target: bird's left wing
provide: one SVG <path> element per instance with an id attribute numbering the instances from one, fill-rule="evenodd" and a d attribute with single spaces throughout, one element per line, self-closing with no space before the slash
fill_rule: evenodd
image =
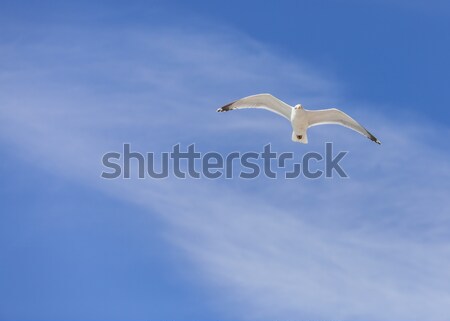
<path id="1" fill-rule="evenodd" d="M 379 140 L 361 125 L 352 118 L 343 112 L 337 109 L 333 108 L 334 109 L 318 110 L 310 110 L 306 111 L 307 118 L 308 122 L 308 127 L 310 127 L 325 124 L 338 124 L 344 126 L 353 130 L 365 136 L 378 144 L 381 144 Z"/>
<path id="2" fill-rule="evenodd" d="M 268 110 L 276 113 L 286 118 L 290 121 L 292 109 L 292 107 L 275 97 L 270 94 L 259 94 L 257 95 L 249 96 L 238 100 L 228 104 L 222 107 L 217 110 L 219 112 L 224 112 L 236 109 L 251 108 L 259 108 Z"/>

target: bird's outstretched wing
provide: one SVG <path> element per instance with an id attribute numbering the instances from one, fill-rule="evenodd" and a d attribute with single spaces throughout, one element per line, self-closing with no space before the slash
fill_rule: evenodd
<path id="1" fill-rule="evenodd" d="M 217 112 L 224 112 L 236 109 L 251 108 L 256 108 L 265 109 L 276 113 L 286 118 L 290 121 L 292 109 L 292 107 L 275 97 L 270 94 L 258 94 L 243 98 L 228 104 L 218 109 Z"/>
<path id="2" fill-rule="evenodd" d="M 306 111 L 307 118 L 308 122 L 308 127 L 310 127 L 325 124 L 338 124 L 346 127 L 358 132 L 378 144 L 382 144 L 379 140 L 367 130 L 352 118 L 343 112 L 337 109 L 333 108 L 333 109 Z"/>

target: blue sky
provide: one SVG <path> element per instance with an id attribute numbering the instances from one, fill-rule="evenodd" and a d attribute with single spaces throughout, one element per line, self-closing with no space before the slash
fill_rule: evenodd
<path id="1" fill-rule="evenodd" d="M 0 319 L 263 319 L 279 318 L 340 319 L 448 319 L 450 302 L 450 219 L 450 188 L 448 107 L 450 6 L 444 1 L 375 1 L 358 1 L 226 2 L 109 2 L 3 1 L 0 5 L 0 165 L 2 198 L 0 220 Z M 221 152 L 259 150 L 270 141 L 276 151 L 292 151 L 300 155 L 308 151 L 323 151 L 325 141 L 335 140 L 335 149 L 351 151 L 343 163 L 351 179 L 276 181 L 262 178 L 253 181 L 231 180 L 101 180 L 101 156 L 127 142 L 137 151 L 170 151 L 173 144 L 196 144 L 200 151 L 215 150 Z M 332 127 L 311 128 L 308 145 L 292 144 L 286 122 L 262 111 L 216 114 L 216 108 L 236 98 L 261 92 L 270 92 L 291 104 L 301 103 L 310 108 L 338 107 L 353 115 L 384 142 L 380 147 L 345 129 Z"/>

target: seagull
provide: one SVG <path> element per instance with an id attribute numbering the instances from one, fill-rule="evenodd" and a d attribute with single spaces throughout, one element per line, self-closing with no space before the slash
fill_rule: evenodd
<path id="1" fill-rule="evenodd" d="M 382 144 L 379 140 L 361 125 L 345 113 L 338 109 L 310 110 L 304 109 L 302 105 L 298 104 L 293 107 L 270 94 L 264 93 L 245 97 L 228 104 L 218 109 L 217 112 L 225 112 L 236 109 L 253 108 L 265 109 L 275 113 L 285 118 L 290 121 L 293 130 L 292 137 L 292 141 L 307 144 L 308 142 L 307 133 L 307 129 L 314 126 L 328 124 L 337 124 L 351 129 L 365 136 L 377 144 Z"/>

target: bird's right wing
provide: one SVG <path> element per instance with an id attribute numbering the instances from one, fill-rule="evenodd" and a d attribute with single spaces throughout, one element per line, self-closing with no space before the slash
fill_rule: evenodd
<path id="1" fill-rule="evenodd" d="M 325 124 L 337 124 L 351 129 L 365 136 L 378 144 L 381 144 L 379 140 L 361 125 L 348 115 L 340 110 L 333 108 L 334 109 L 318 110 L 307 110 L 308 127 Z"/>
<path id="2" fill-rule="evenodd" d="M 222 107 L 217 110 L 219 112 L 224 112 L 236 109 L 251 108 L 256 108 L 265 109 L 276 113 L 286 118 L 290 121 L 291 117 L 292 107 L 275 97 L 269 94 L 256 94 L 258 95 L 249 96 L 238 100 L 228 104 Z"/>

